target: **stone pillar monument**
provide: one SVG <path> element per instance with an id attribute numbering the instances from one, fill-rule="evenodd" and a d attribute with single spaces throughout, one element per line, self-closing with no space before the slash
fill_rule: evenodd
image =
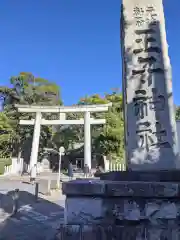
<path id="1" fill-rule="evenodd" d="M 128 164 L 128 170 L 170 170 L 178 168 L 176 126 L 174 112 L 174 107 L 172 93 L 172 84 L 171 67 L 168 55 L 168 47 L 166 39 L 165 23 L 162 0 L 122 0 L 121 36 L 123 68 L 123 80 L 125 127 L 126 160 Z"/>
<path id="2" fill-rule="evenodd" d="M 74 239 L 119 239 L 123 240 L 132 239 L 150 240 L 159 239 L 180 239 L 180 214 L 179 210 L 180 202 L 180 172 L 177 168 L 176 135 L 171 80 L 171 69 L 168 56 L 162 0 L 122 0 L 123 9 L 122 12 L 122 34 L 123 72 L 125 116 L 126 149 L 128 164 L 128 169 L 133 171 L 115 172 L 111 172 L 100 174 L 101 180 L 91 179 L 71 181 L 63 183 L 62 188 L 63 192 L 66 196 L 66 214 L 65 223 L 61 228 L 59 232 L 59 239 L 69 239 L 69 235 Z"/>

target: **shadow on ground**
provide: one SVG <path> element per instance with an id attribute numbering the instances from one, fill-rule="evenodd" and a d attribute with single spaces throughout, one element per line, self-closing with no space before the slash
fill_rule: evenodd
<path id="1" fill-rule="evenodd" d="M 12 191 L 10 191 L 6 194 L 0 193 L 0 240 L 28 240 L 32 239 L 36 240 L 50 240 L 54 239 L 54 237 L 61 223 L 63 223 L 64 215 L 64 208 L 57 204 L 41 198 L 38 198 L 38 201 L 36 201 L 35 196 L 29 192 L 23 191 L 19 191 L 18 211 L 14 216 L 13 214 L 14 202 L 12 196 L 15 193 Z"/>

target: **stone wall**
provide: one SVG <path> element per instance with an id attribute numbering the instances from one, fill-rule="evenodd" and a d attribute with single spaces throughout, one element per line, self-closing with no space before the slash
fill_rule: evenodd
<path id="1" fill-rule="evenodd" d="M 65 225 L 61 227 L 61 233 L 64 237 L 60 239 L 104 239 L 120 239 L 124 240 L 133 239 L 139 240 L 144 239 L 152 240 L 161 239 L 173 240 L 180 239 L 180 235 L 179 222 L 180 216 L 179 183 L 149 182 L 123 182 L 101 181 L 94 181 L 82 180 L 65 183 L 63 186 L 63 191 L 67 197 L 66 202 Z"/>
<path id="2" fill-rule="evenodd" d="M 120 226 L 116 225 L 112 226 L 92 225 L 84 225 L 82 226 L 78 225 L 74 225 L 62 226 L 60 231 L 59 232 L 56 237 L 57 240 L 92 240 L 127 240 L 179 240 L 180 236 L 179 231 L 176 226 L 174 227 L 172 223 L 168 228 L 164 225 L 161 229 L 158 227 L 154 228 L 148 227 L 150 228 L 144 228 L 137 226 Z"/>

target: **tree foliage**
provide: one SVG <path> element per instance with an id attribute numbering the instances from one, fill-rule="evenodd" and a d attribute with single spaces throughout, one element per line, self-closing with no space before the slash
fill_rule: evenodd
<path id="1" fill-rule="evenodd" d="M 0 98 L 4 112 L 0 112 L 0 157 L 9 157 L 14 154 L 16 157 L 19 152 L 23 152 L 23 157 L 29 159 L 32 142 L 33 130 L 33 126 L 19 126 L 19 119 L 30 119 L 36 117 L 32 114 L 22 114 L 18 113 L 15 104 L 36 105 L 43 105 L 49 106 L 62 104 L 59 87 L 55 84 L 45 79 L 33 76 L 31 73 L 26 73 L 22 72 L 17 76 L 10 78 L 11 87 L 0 87 Z M 112 106 L 107 113 L 92 113 L 90 117 L 99 118 L 106 118 L 106 125 L 91 125 L 92 147 L 92 151 L 95 153 L 99 153 L 103 155 L 109 155 L 112 160 L 121 161 L 124 159 L 124 131 L 123 108 L 123 103 L 122 94 L 116 88 L 109 93 L 102 96 L 96 94 L 89 96 L 85 96 L 78 101 L 77 105 L 105 104 L 111 102 Z M 44 147 L 52 147 L 57 149 L 61 146 L 64 146 L 66 150 L 72 150 L 75 144 L 84 142 L 84 129 L 83 125 L 71 125 L 67 126 L 61 126 L 55 127 L 45 126 L 41 126 L 41 131 L 39 151 L 40 156 Z M 68 113 L 66 117 L 68 119 L 78 119 L 83 118 L 83 113 Z M 49 119 L 57 119 L 60 117 L 56 114 L 44 114 L 42 118 Z M 176 119 L 180 120 L 180 107 L 176 107 Z"/>
<path id="2" fill-rule="evenodd" d="M 114 158 L 118 161 L 122 161 L 122 160 L 124 156 L 124 131 L 123 116 L 122 95 L 119 91 L 115 91 L 110 94 L 106 94 L 103 98 L 104 103 L 112 102 L 112 106 L 107 113 L 101 115 L 103 116 L 101 117 L 105 116 L 106 122 L 105 126 L 103 127 L 102 132 L 99 128 L 99 133 L 97 137 L 94 139 L 94 143 L 93 144 L 96 152 L 99 152 L 104 155 L 110 155 L 112 159 Z"/>
<path id="3" fill-rule="evenodd" d="M 14 136 L 15 133 L 14 132 L 9 120 L 6 115 L 2 112 L 0 112 L 0 158 L 3 157 L 8 157 L 9 155 L 9 150 L 12 149 L 12 140 Z"/>
<path id="4" fill-rule="evenodd" d="M 109 155 L 112 160 L 121 161 L 124 157 L 124 130 L 123 115 L 122 94 L 118 91 L 113 91 L 112 93 L 101 96 L 96 94 L 91 96 L 86 96 L 79 101 L 77 105 L 94 104 L 105 104 L 111 102 L 112 106 L 107 113 L 95 113 L 91 114 L 91 117 L 100 118 L 106 118 L 106 125 L 92 125 L 91 127 L 92 145 L 92 149 L 94 153 L 99 153 L 103 155 Z M 78 142 L 84 142 L 84 131 L 83 126 L 74 125 L 59 131 L 55 134 L 56 142 L 58 142 L 65 146 L 66 149 L 71 149 L 73 145 Z M 78 119 L 84 116 L 81 114 L 68 114 L 68 119 Z"/>
<path id="5" fill-rule="evenodd" d="M 33 132 L 33 126 L 19 126 L 19 119 L 29 119 L 35 116 L 32 114 L 22 114 L 18 113 L 15 104 L 32 105 L 47 105 L 49 106 L 62 104 L 60 97 L 60 92 L 59 87 L 55 84 L 45 79 L 41 78 L 34 77 L 31 73 L 25 73 L 23 72 L 16 76 L 10 78 L 11 87 L 0 87 L 0 96 L 2 107 L 4 111 L 4 115 L 8 120 L 12 129 L 12 133 L 10 138 L 9 138 L 7 146 L 9 146 L 7 152 L 11 153 L 11 150 L 13 150 L 12 154 L 17 155 L 19 151 L 25 153 L 30 152 L 23 149 L 24 148 L 30 148 L 32 140 Z M 42 148 L 52 136 L 52 127 L 46 126 L 42 126 L 41 131 L 40 152 L 42 152 Z M 6 139 L 7 137 L 4 133 L 1 138 Z M 47 116 L 45 115 L 42 117 L 48 117 L 48 113 Z M 26 157 L 29 158 L 29 156 Z"/>
<path id="6" fill-rule="evenodd" d="M 15 104 L 34 105 L 43 105 L 49 106 L 62 104 L 59 87 L 55 84 L 45 79 L 33 76 L 31 73 L 26 73 L 22 72 L 17 76 L 12 77 L 10 80 L 11 87 L 0 87 L 0 98 L 2 107 L 4 111 L 0 113 L 0 157 L 11 157 L 13 154 L 17 156 L 19 152 L 23 152 L 23 157 L 29 159 L 29 154 L 31 149 L 33 132 L 33 126 L 19 126 L 19 119 L 30 119 L 35 117 L 34 114 L 23 114 L 18 113 Z M 101 96 L 97 94 L 81 98 L 77 103 L 77 105 L 105 104 L 111 102 L 112 106 L 107 113 L 92 113 L 90 117 L 99 118 L 106 118 L 106 125 L 95 125 L 91 126 L 92 146 L 92 152 L 104 155 L 109 155 L 112 160 L 121 161 L 124 159 L 124 131 L 123 108 L 123 103 L 122 94 L 116 88 L 110 93 Z M 72 150 L 77 143 L 83 143 L 84 139 L 84 129 L 83 125 L 72 125 L 68 126 L 61 126 L 57 127 L 41 126 L 41 134 L 40 139 L 39 156 L 43 151 L 43 147 L 52 147 L 57 149 L 61 146 L 64 146 L 66 150 Z M 68 113 L 66 117 L 68 119 L 78 119 L 83 118 L 82 113 Z M 57 119 L 60 117 L 56 114 L 44 114 L 42 118 L 49 119 Z M 180 107 L 176 107 L 176 119 L 180 121 Z"/>
<path id="7" fill-rule="evenodd" d="M 177 106 L 176 109 L 176 115 L 175 113 L 176 120 L 180 120 L 180 106 Z"/>

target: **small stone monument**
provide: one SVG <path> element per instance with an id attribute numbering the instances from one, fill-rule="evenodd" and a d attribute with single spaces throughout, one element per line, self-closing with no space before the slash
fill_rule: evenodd
<path id="1" fill-rule="evenodd" d="M 46 158 L 44 158 L 41 163 L 42 169 L 44 172 L 48 172 L 51 171 L 50 168 L 50 163 L 48 159 Z"/>
<path id="2" fill-rule="evenodd" d="M 165 23 L 162 0 L 123 0 L 121 28 L 122 57 L 123 61 L 123 78 L 125 121 L 126 156 L 129 170 L 167 170 L 178 168 L 176 126 L 172 93 L 172 82 L 171 67 L 168 55 L 168 47 L 166 39 Z"/>

